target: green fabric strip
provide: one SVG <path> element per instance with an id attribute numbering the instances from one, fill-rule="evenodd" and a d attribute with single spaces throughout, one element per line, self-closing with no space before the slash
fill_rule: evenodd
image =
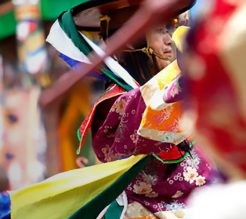
<path id="1" fill-rule="evenodd" d="M 124 82 L 121 78 L 118 77 L 114 74 L 108 69 L 104 68 L 99 69 L 104 73 L 102 74 L 104 74 L 113 81 L 125 90 L 128 91 L 132 90 L 132 87 Z"/>
<path id="2" fill-rule="evenodd" d="M 120 177 L 109 187 L 100 194 L 94 198 L 89 202 L 83 206 L 77 211 L 72 215 L 68 218 L 71 219 L 95 219 L 103 209 L 119 196 L 122 192 L 130 183 L 136 176 L 146 165 L 152 157 L 152 155 L 148 155 L 145 157 L 137 163 L 132 167 L 125 173 Z"/>
<path id="3" fill-rule="evenodd" d="M 77 30 L 72 15 L 70 11 L 68 11 L 61 14 L 58 19 L 59 24 L 63 30 L 72 41 L 77 48 L 83 53 L 86 55 L 88 55 L 93 51 L 89 44 L 87 43 Z M 100 68 L 101 72 L 104 74 L 113 81 L 127 91 L 131 90 L 133 88 L 132 87 L 124 82 L 121 78 L 116 75 L 110 70 L 109 69 L 104 67 L 105 68 Z"/>
<path id="4" fill-rule="evenodd" d="M 80 133 L 80 129 L 81 128 L 77 129 L 77 137 L 79 141 L 80 142 L 82 138 Z"/>
<path id="5" fill-rule="evenodd" d="M 106 218 L 104 219 L 119 219 L 121 215 L 124 208 L 124 206 L 120 206 L 117 202 L 116 200 L 112 202 L 112 203 L 107 210 L 104 217 Z"/>
<path id="6" fill-rule="evenodd" d="M 59 16 L 58 19 L 59 24 L 64 31 L 67 35 L 73 42 L 76 47 L 83 53 L 86 55 L 89 55 L 92 51 L 92 50 L 84 39 L 77 30 L 72 15 L 70 11 L 66 11 Z"/>

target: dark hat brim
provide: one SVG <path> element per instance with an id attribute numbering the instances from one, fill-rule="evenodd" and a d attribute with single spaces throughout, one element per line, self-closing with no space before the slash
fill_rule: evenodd
<path id="1" fill-rule="evenodd" d="M 105 15 L 108 15 L 115 18 L 110 20 L 110 28 L 115 29 L 121 26 L 139 7 L 144 0 L 92 0 L 78 5 L 71 9 L 71 12 L 74 17 L 74 20 L 79 29 L 89 30 L 96 31 L 100 29 L 100 18 Z M 195 4 L 195 0 L 190 0 L 190 4 L 183 8 L 178 11 L 177 15 L 182 13 L 190 8 Z"/>
<path id="2" fill-rule="evenodd" d="M 117 14 L 121 15 L 123 12 L 124 22 L 125 20 L 125 16 L 130 15 L 128 14 L 133 14 L 139 6 L 142 1 L 143 0 L 92 0 L 94 1 L 89 1 L 81 4 L 71 9 L 71 12 L 74 17 L 74 20 L 77 26 L 82 29 L 90 29 L 99 30 L 100 28 L 100 18 L 105 15 L 109 15 L 111 14 L 115 15 Z M 123 21 L 120 21 L 120 16 L 117 17 L 117 22 L 120 23 Z M 112 21 L 110 25 L 112 28 Z"/>

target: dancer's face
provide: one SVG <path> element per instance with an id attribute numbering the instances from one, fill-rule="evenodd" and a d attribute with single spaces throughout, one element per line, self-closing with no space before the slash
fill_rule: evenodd
<path id="1" fill-rule="evenodd" d="M 167 29 L 166 25 L 159 25 L 148 32 L 146 36 L 148 44 L 149 47 L 153 49 L 156 55 L 156 58 L 159 69 L 162 69 L 166 67 L 170 62 L 174 60 L 175 56 L 175 52 L 174 45 L 173 41 L 171 37 L 171 32 Z"/>

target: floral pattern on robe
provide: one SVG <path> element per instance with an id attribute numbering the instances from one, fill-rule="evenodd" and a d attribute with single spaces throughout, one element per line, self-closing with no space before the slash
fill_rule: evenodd
<path id="1" fill-rule="evenodd" d="M 213 167 L 213 163 L 205 158 L 200 150 L 195 147 L 190 151 L 191 155 L 185 158 L 182 162 L 175 164 L 165 164 L 154 158 L 145 169 L 138 174 L 138 175 L 125 190 L 128 198 L 129 203 L 138 202 L 151 212 L 157 212 L 175 209 L 184 208 L 188 195 L 197 187 L 217 181 L 217 170 Z M 119 159 L 122 159 L 131 155 L 155 153 L 163 151 L 169 152 L 175 145 L 173 144 L 156 141 L 142 137 L 137 132 L 144 111 L 146 106 L 139 89 L 136 89 L 129 92 L 122 94 L 113 104 L 99 129 L 93 128 L 93 147 L 98 158 L 103 162 L 108 162 Z"/>

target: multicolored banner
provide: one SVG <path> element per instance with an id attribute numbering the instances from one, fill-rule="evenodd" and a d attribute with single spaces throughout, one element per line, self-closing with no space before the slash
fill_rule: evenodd
<path id="1" fill-rule="evenodd" d="M 21 72 L 33 74 L 40 73 L 44 72 L 47 67 L 48 60 L 47 53 L 45 46 L 45 39 L 40 20 L 40 15 L 39 2 L 38 0 L 34 1 L 22 0 L 17 0 L 13 1 L 15 5 L 15 14 L 17 22 L 17 30 L 16 35 L 18 43 L 18 53 Z"/>

